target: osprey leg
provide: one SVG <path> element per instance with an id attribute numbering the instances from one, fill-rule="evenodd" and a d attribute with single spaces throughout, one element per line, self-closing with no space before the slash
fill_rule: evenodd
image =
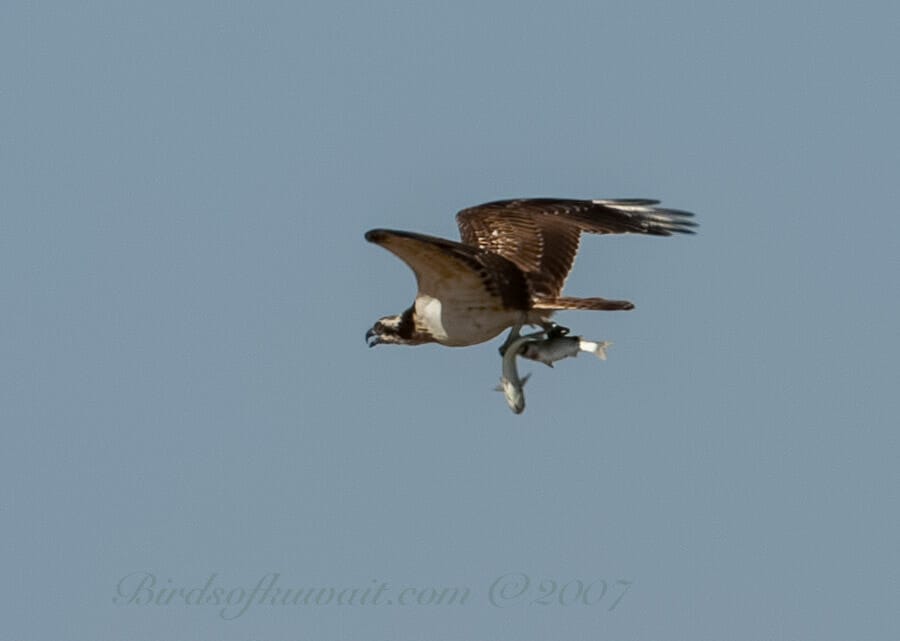
<path id="1" fill-rule="evenodd" d="M 520 337 L 520 331 L 522 327 L 522 323 L 518 323 L 512 327 L 505 341 L 498 349 L 500 355 L 504 356 L 510 345 Z"/>
<path id="2" fill-rule="evenodd" d="M 549 340 L 550 339 L 568 335 L 570 331 L 569 328 L 560 325 L 552 321 L 548 321 L 541 324 Z"/>

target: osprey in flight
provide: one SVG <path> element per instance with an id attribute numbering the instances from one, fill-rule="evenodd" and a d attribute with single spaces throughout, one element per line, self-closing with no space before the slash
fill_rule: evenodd
<path id="1" fill-rule="evenodd" d="M 573 265 L 582 232 L 601 234 L 634 233 L 661 236 L 693 232 L 690 212 L 657 207 L 659 201 L 643 199 L 583 200 L 540 198 L 496 201 L 465 209 L 456 214 L 462 242 L 405 231 L 378 229 L 368 231 L 364 238 L 394 253 L 414 271 L 419 289 L 413 304 L 400 315 L 381 317 L 365 335 L 369 346 L 385 343 L 411 345 L 435 342 L 448 346 L 469 346 L 492 339 L 507 328 L 512 328 L 504 347 L 517 338 L 522 325 L 537 325 L 557 335 L 568 332 L 549 319 L 558 310 L 631 310 L 634 306 L 630 301 L 562 296 L 563 285 Z"/>

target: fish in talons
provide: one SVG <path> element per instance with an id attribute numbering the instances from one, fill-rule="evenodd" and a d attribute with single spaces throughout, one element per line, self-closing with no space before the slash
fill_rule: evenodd
<path id="1" fill-rule="evenodd" d="M 525 407 L 524 386 L 531 374 L 520 379 L 518 372 L 516 358 L 524 345 L 545 340 L 547 335 L 542 331 L 531 334 L 520 336 L 507 345 L 502 358 L 502 375 L 500 385 L 495 390 L 502 391 L 510 409 L 516 414 L 522 413 Z"/>
<path id="2" fill-rule="evenodd" d="M 519 356 L 541 362 L 552 368 L 554 362 L 570 357 L 575 357 L 581 352 L 586 352 L 594 355 L 601 360 L 606 360 L 606 349 L 613 344 L 605 340 L 599 342 L 587 340 L 577 336 L 558 336 L 527 343 L 520 347 Z"/>
<path id="3" fill-rule="evenodd" d="M 503 356 L 501 384 L 495 390 L 503 392 L 508 405 L 515 414 L 523 413 L 525 407 L 524 386 L 530 375 L 519 377 L 516 360 L 518 356 L 541 362 L 553 368 L 553 362 L 570 357 L 574 357 L 583 351 L 594 355 L 602 360 L 606 360 L 606 349 L 612 344 L 605 341 L 598 342 L 586 340 L 581 337 L 556 334 L 551 336 L 542 331 L 521 336 L 510 343 Z"/>

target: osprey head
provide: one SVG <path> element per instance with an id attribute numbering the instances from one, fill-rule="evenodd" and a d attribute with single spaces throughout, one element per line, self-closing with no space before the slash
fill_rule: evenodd
<path id="1" fill-rule="evenodd" d="M 398 344 L 415 345 L 425 342 L 415 336 L 415 324 L 413 318 L 413 308 L 411 307 L 400 315 L 381 317 L 366 334 L 366 338 L 369 348 L 379 344 Z"/>

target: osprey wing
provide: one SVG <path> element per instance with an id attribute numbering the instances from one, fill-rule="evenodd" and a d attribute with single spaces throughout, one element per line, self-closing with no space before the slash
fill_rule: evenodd
<path id="1" fill-rule="evenodd" d="M 456 217 L 463 243 L 498 254 L 516 264 L 526 275 L 537 296 L 555 297 L 560 294 L 578 251 L 581 232 L 601 234 L 636 233 L 669 237 L 674 233 L 692 233 L 691 213 L 656 207 L 659 201 L 644 199 L 607 200 L 582 200 L 537 198 L 496 201 L 461 210 Z"/>
<path id="2" fill-rule="evenodd" d="M 449 292 L 455 292 L 454 298 L 465 298 L 473 302 L 484 298 L 483 305 L 495 305 L 500 302 L 504 307 L 515 309 L 528 309 L 530 305 L 530 292 L 524 275 L 514 263 L 495 253 L 453 241 L 412 232 L 382 229 L 373 229 L 364 234 L 367 241 L 380 245 L 395 254 L 411 268 L 416 277 L 419 293 L 435 297 L 446 297 Z"/>

